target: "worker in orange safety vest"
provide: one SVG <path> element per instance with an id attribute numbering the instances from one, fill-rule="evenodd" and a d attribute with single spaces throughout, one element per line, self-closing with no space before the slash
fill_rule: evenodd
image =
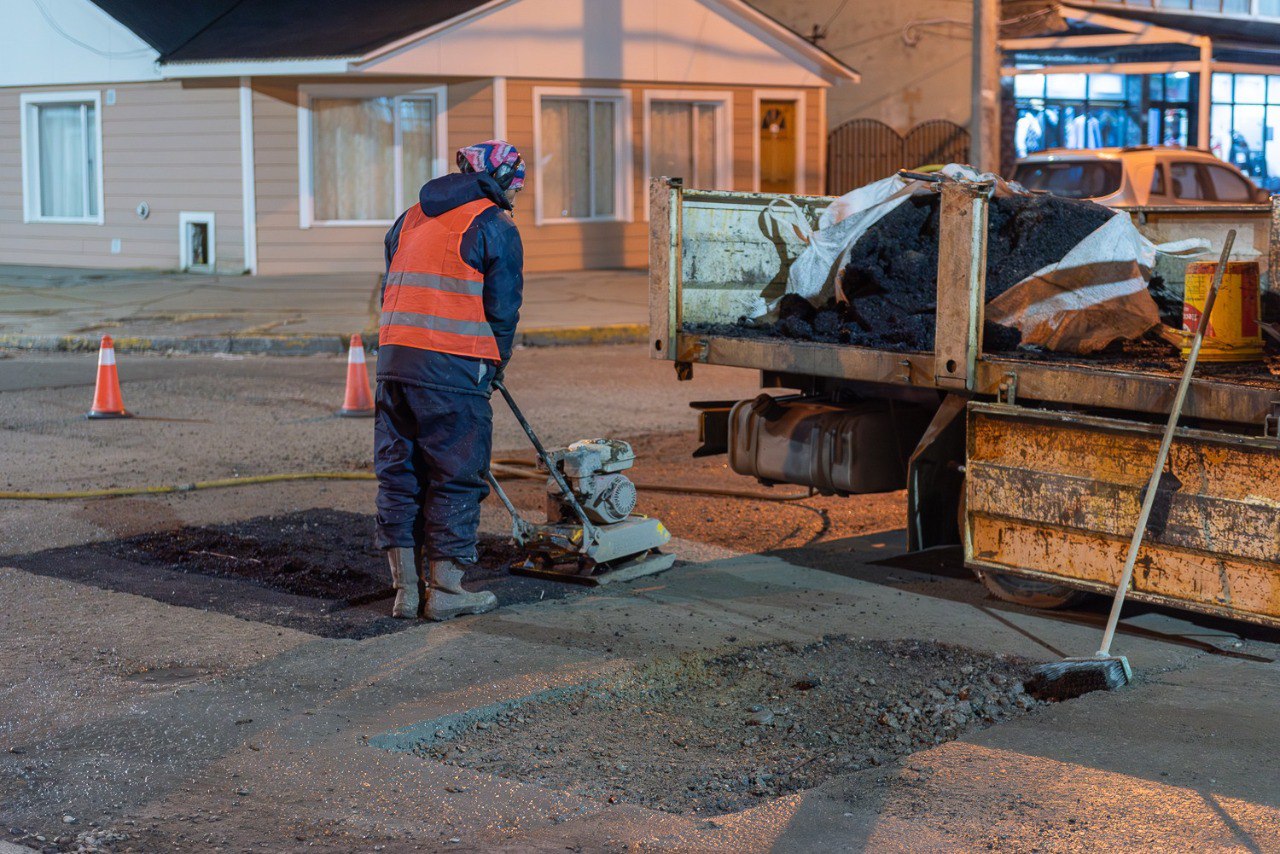
<path id="1" fill-rule="evenodd" d="M 490 491 L 485 480 L 493 440 L 490 395 L 510 359 L 523 291 L 523 248 L 511 211 L 524 182 L 525 164 L 514 146 L 498 139 L 458 150 L 459 172 L 431 180 L 420 189 L 419 202 L 400 216 L 385 238 L 387 271 L 383 287 L 377 371 L 375 430 L 375 468 L 378 479 L 376 539 L 386 552 L 395 592 L 394 617 L 440 620 L 492 610 L 498 604 L 492 592 L 469 592 L 461 586 L 465 573 L 476 562 L 480 504 Z"/>

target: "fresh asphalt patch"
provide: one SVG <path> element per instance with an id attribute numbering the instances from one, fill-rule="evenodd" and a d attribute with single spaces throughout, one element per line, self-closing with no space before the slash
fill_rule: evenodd
<path id="1" fill-rule="evenodd" d="M 646 663 L 608 677 L 430 721 L 370 740 L 374 746 L 410 752 L 427 759 L 613 803 L 629 803 L 674 813 L 706 817 L 734 812 L 819 785 L 827 779 L 891 765 L 913 753 L 1022 716 L 1045 704 L 1026 694 L 1021 678 L 1031 663 L 930 641 L 872 641 L 830 635 L 812 644 L 783 643 L 685 655 Z"/>
<path id="2" fill-rule="evenodd" d="M 404 629 L 415 623 L 389 617 L 392 590 L 384 555 L 373 543 L 373 516 L 325 509 L 314 509 L 277 516 L 259 517 L 227 525 L 184 528 L 6 558 L 6 563 L 33 573 L 143 596 L 173 605 L 207 610 L 332 638 L 364 639 Z M 510 575 L 508 567 L 519 555 L 508 538 L 481 537 L 479 565 L 467 574 L 468 588 L 493 591 L 503 606 L 585 594 L 581 587 Z"/>

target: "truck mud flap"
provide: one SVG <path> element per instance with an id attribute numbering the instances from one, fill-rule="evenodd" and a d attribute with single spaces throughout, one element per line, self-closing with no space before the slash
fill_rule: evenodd
<path id="1" fill-rule="evenodd" d="M 999 404 L 969 403 L 967 417 L 965 556 L 969 568 L 1035 578 L 1108 594 L 1114 592 L 1160 440 L 1159 425 Z M 1280 627 L 1280 444 L 1274 439 L 1182 428 L 1177 434 L 1135 570 L 1130 598 Z"/>

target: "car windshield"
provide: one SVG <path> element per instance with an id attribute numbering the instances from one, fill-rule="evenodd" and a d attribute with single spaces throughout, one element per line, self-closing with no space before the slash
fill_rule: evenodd
<path id="1" fill-rule="evenodd" d="M 1121 185 L 1121 168 L 1119 162 L 1098 160 L 1081 160 L 1023 163 L 1018 165 L 1014 179 L 1029 190 L 1049 192 L 1060 197 L 1084 199 L 1105 196 L 1118 191 Z"/>

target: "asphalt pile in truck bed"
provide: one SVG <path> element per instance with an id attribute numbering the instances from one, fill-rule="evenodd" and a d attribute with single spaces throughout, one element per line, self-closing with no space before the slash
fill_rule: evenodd
<path id="1" fill-rule="evenodd" d="M 934 345 L 940 206 L 940 195 L 924 194 L 911 198 L 874 224 L 853 246 L 840 281 L 847 304 L 833 299 L 819 309 L 800 296 L 788 295 L 781 300 L 777 320 L 763 325 L 755 321 L 691 327 L 691 331 L 718 334 L 777 337 L 905 351 L 929 351 Z M 1096 204 L 1046 195 L 995 197 L 989 207 L 986 276 L 986 296 L 989 301 L 1039 269 L 1058 261 L 1082 239 L 1105 223 L 1115 212 Z M 984 348 L 989 351 L 1012 350 L 1019 344 L 1018 332 L 988 323 L 984 331 Z"/>

